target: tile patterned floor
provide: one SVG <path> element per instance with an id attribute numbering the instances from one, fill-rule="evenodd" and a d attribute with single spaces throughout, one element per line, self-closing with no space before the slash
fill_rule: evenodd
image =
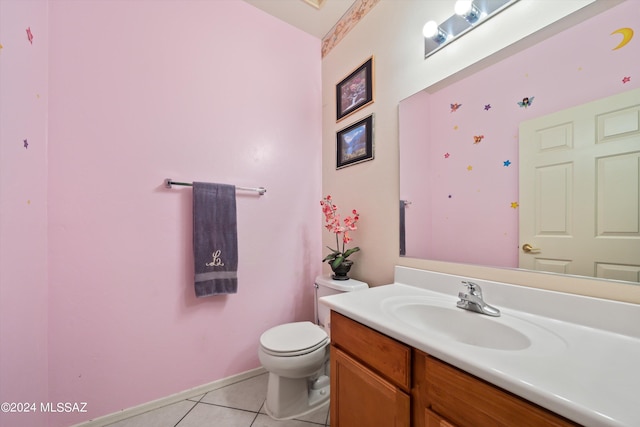
<path id="1" fill-rule="evenodd" d="M 310 427 L 329 426 L 329 407 L 322 408 L 314 413 L 293 420 L 281 421 L 276 421 L 270 418 L 264 411 L 264 404 L 266 396 L 268 374 L 265 373 L 212 391 L 200 396 L 175 403 L 161 408 L 108 425 L 108 427 L 278 427 Z"/>

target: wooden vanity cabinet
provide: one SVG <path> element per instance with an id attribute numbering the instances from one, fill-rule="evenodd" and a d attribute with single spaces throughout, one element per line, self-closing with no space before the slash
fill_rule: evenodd
<path id="1" fill-rule="evenodd" d="M 369 328 L 338 313 L 331 311 L 331 397 L 330 422 L 332 427 L 568 427 L 575 427 L 579 425 L 420 351 Z"/>
<path id="2" fill-rule="evenodd" d="M 330 423 L 332 427 L 410 427 L 410 414 L 411 348 L 397 341 L 332 311 L 331 316 L 331 396 Z"/>

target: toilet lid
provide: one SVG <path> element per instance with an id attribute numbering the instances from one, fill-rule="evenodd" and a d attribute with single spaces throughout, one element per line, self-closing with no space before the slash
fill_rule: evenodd
<path id="1" fill-rule="evenodd" d="M 273 353 L 299 353 L 312 350 L 323 345 L 327 342 L 328 337 L 324 330 L 311 322 L 305 321 L 285 324 L 274 327 L 263 333 L 260 338 L 260 344 L 266 350 Z"/>

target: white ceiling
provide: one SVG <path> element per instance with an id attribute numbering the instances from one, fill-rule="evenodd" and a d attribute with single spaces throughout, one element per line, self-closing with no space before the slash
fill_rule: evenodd
<path id="1" fill-rule="evenodd" d="M 275 17 L 280 19 L 320 39 L 324 37 L 345 13 L 356 0 L 324 0 L 319 9 L 311 5 L 304 0 L 243 0 L 246 2 L 253 5 Z"/>

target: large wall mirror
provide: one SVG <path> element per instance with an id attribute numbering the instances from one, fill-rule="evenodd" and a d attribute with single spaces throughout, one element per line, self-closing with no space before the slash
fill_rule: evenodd
<path id="1" fill-rule="evenodd" d="M 636 284 L 640 281 L 640 10 L 634 1 L 624 1 L 538 43 L 449 84 L 425 89 L 400 102 L 400 167 L 401 255 L 415 258 L 509 268 L 523 268 L 555 273 L 596 277 Z M 595 245 L 602 246 L 603 257 L 593 259 Z M 579 252 L 561 252 L 572 241 Z M 543 165 L 535 159 L 545 157 Z"/>

